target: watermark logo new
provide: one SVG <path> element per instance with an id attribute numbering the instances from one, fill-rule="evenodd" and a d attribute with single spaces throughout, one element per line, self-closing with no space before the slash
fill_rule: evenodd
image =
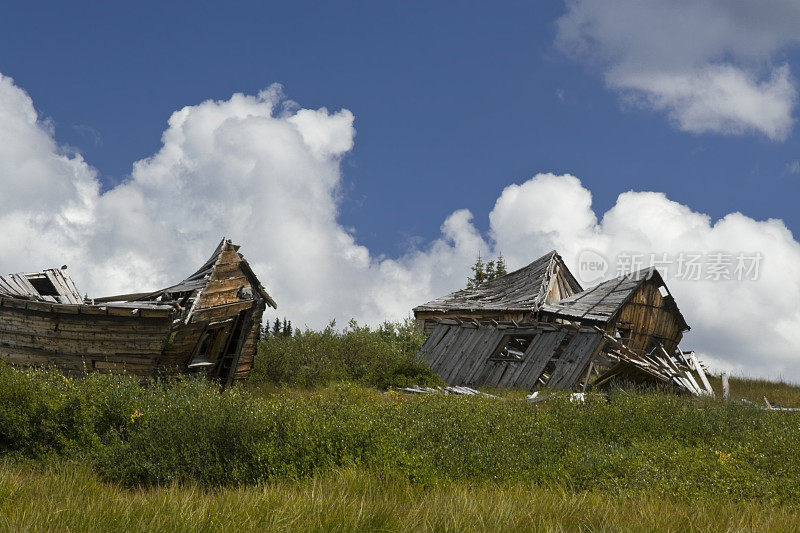
<path id="1" fill-rule="evenodd" d="M 754 281 L 759 279 L 765 254 L 758 252 L 731 252 L 721 251 L 705 252 L 649 253 L 625 251 L 618 253 L 611 261 L 595 249 L 583 249 L 578 256 L 576 278 L 583 284 L 589 284 L 606 278 L 632 274 L 649 267 L 655 267 L 664 279 L 674 279 L 684 281 Z"/>
<path id="2" fill-rule="evenodd" d="M 578 269 L 577 274 L 578 280 L 582 283 L 590 283 L 599 280 L 605 276 L 609 269 L 609 263 L 604 256 L 595 250 L 589 249 L 583 249 L 578 257 Z"/>

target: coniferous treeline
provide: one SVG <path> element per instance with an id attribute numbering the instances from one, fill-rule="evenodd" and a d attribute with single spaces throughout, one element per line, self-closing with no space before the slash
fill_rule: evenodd
<path id="1" fill-rule="evenodd" d="M 484 263 L 479 251 L 476 262 L 471 268 L 473 275 L 467 279 L 467 288 L 474 288 L 486 281 L 492 280 L 505 275 L 508 273 L 502 253 L 494 260 Z"/>
<path id="2" fill-rule="evenodd" d="M 277 316 L 271 326 L 269 322 L 265 323 L 261 328 L 261 338 L 266 339 L 272 337 L 292 337 L 294 332 L 292 325 L 292 322 L 284 317 L 282 322 Z"/>

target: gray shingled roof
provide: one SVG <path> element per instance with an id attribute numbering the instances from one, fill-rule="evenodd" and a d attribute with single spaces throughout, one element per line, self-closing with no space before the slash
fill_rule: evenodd
<path id="1" fill-rule="evenodd" d="M 569 284 L 577 291 L 581 290 L 581 286 L 568 270 L 559 254 L 554 250 L 536 260 L 523 268 L 496 279 L 482 283 L 474 288 L 459 290 L 414 308 L 414 312 L 423 311 L 487 310 L 496 311 L 536 311 L 543 304 L 549 288 L 551 278 L 557 268 L 561 268 Z"/>
<path id="2" fill-rule="evenodd" d="M 553 303 L 542 305 L 541 312 L 557 314 L 562 317 L 602 322 L 607 322 L 612 319 L 633 294 L 640 285 L 652 277 L 656 277 L 658 282 L 664 285 L 663 279 L 654 267 L 650 267 L 603 282 L 596 286 Z M 667 295 L 665 299 L 668 305 L 673 307 L 683 321 L 687 329 L 689 329 L 671 295 Z"/>
<path id="3" fill-rule="evenodd" d="M 74 304 L 83 303 L 83 298 L 78 291 L 70 277 L 61 269 L 47 269 L 40 272 L 11 274 L 0 276 L 0 296 L 6 296 L 31 300 L 57 303 Z M 43 282 L 48 289 L 54 290 L 57 294 L 41 294 L 37 288 Z M 48 283 L 53 287 L 47 287 Z"/>

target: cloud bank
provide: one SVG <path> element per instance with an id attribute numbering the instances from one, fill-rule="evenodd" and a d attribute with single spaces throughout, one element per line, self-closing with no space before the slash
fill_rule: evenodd
<path id="1" fill-rule="evenodd" d="M 284 97 L 277 85 L 252 96 L 237 94 L 224 101 L 208 101 L 173 112 L 162 137 L 162 147 L 149 158 L 134 163 L 129 180 L 102 194 L 97 172 L 79 156 L 60 148 L 48 123 L 39 118 L 30 97 L 9 78 L 0 76 L 0 224 L 5 229 L 0 235 L 0 272 L 28 271 L 67 263 L 79 287 L 93 296 L 159 288 L 176 281 L 203 262 L 223 234 L 237 241 L 280 308 L 279 312 L 302 326 L 319 327 L 335 317 L 340 323 L 353 318 L 373 323 L 408 316 L 413 306 L 463 286 L 477 251 L 487 255 L 502 252 L 515 269 L 556 247 L 573 270 L 580 251 L 589 247 L 608 257 L 627 251 L 678 253 L 684 251 L 760 251 L 765 259 L 757 282 L 667 281 L 693 330 L 685 342 L 721 367 L 744 370 L 753 375 L 800 378 L 797 368 L 800 331 L 800 247 L 781 220 L 756 221 L 735 212 L 717 221 L 654 192 L 625 192 L 599 220 L 592 208 L 591 194 L 575 176 L 543 174 L 503 189 L 489 216 L 490 231 L 484 236 L 475 228 L 470 211 L 456 210 L 443 222 L 439 238 L 393 259 L 377 258 L 338 222 L 338 189 L 342 181 L 340 161 L 352 148 L 355 140 L 354 117 L 348 110 L 304 109 Z"/>
<path id="2" fill-rule="evenodd" d="M 567 2 L 567 12 L 557 22 L 557 46 L 573 58 L 601 67 L 608 87 L 618 91 L 626 102 L 664 112 L 679 129 L 696 133 L 713 132 L 727 134 L 760 133 L 774 140 L 783 140 L 790 134 L 794 120 L 792 114 L 797 101 L 797 92 L 788 66 L 781 58 L 781 52 L 800 43 L 800 4 L 793 0 L 773 0 L 762 2 L 740 2 L 732 0 L 659 0 L 644 2 L 625 0 L 572 0 Z"/>

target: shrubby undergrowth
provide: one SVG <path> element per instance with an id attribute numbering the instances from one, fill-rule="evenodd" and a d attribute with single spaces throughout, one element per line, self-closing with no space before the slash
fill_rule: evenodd
<path id="1" fill-rule="evenodd" d="M 800 419 L 795 413 L 771 412 L 732 402 L 693 399 L 658 393 L 616 393 L 575 404 L 565 397 L 536 405 L 520 400 L 433 395 L 421 397 L 382 392 L 353 385 L 341 385 L 298 394 L 260 395 L 242 388 L 221 392 L 214 384 L 198 379 L 181 379 L 142 386 L 127 377 L 94 375 L 75 380 L 50 371 L 21 371 L 0 365 L 0 444 L 3 456 L 39 459 L 68 458 L 85 463 L 104 478 L 130 485 L 148 485 L 182 481 L 198 482 L 212 486 L 256 483 L 274 479 L 298 479 L 344 467 L 368 468 L 386 477 L 426 485 L 479 481 L 520 482 L 578 490 L 605 490 L 617 493 L 650 492 L 688 498 L 725 496 L 740 499 L 758 498 L 800 504 Z"/>
<path id="2" fill-rule="evenodd" d="M 429 367 L 414 359 L 425 338 L 416 328 L 413 321 L 409 319 L 402 323 L 387 322 L 376 328 L 361 326 L 352 320 L 343 330 L 337 330 L 334 322 L 321 331 L 297 331 L 292 335 L 269 335 L 259 345 L 255 366 L 250 378 L 251 382 L 267 382 L 305 387 L 323 386 L 334 382 L 349 381 L 382 389 L 399 386 L 439 384 L 439 380 Z"/>

